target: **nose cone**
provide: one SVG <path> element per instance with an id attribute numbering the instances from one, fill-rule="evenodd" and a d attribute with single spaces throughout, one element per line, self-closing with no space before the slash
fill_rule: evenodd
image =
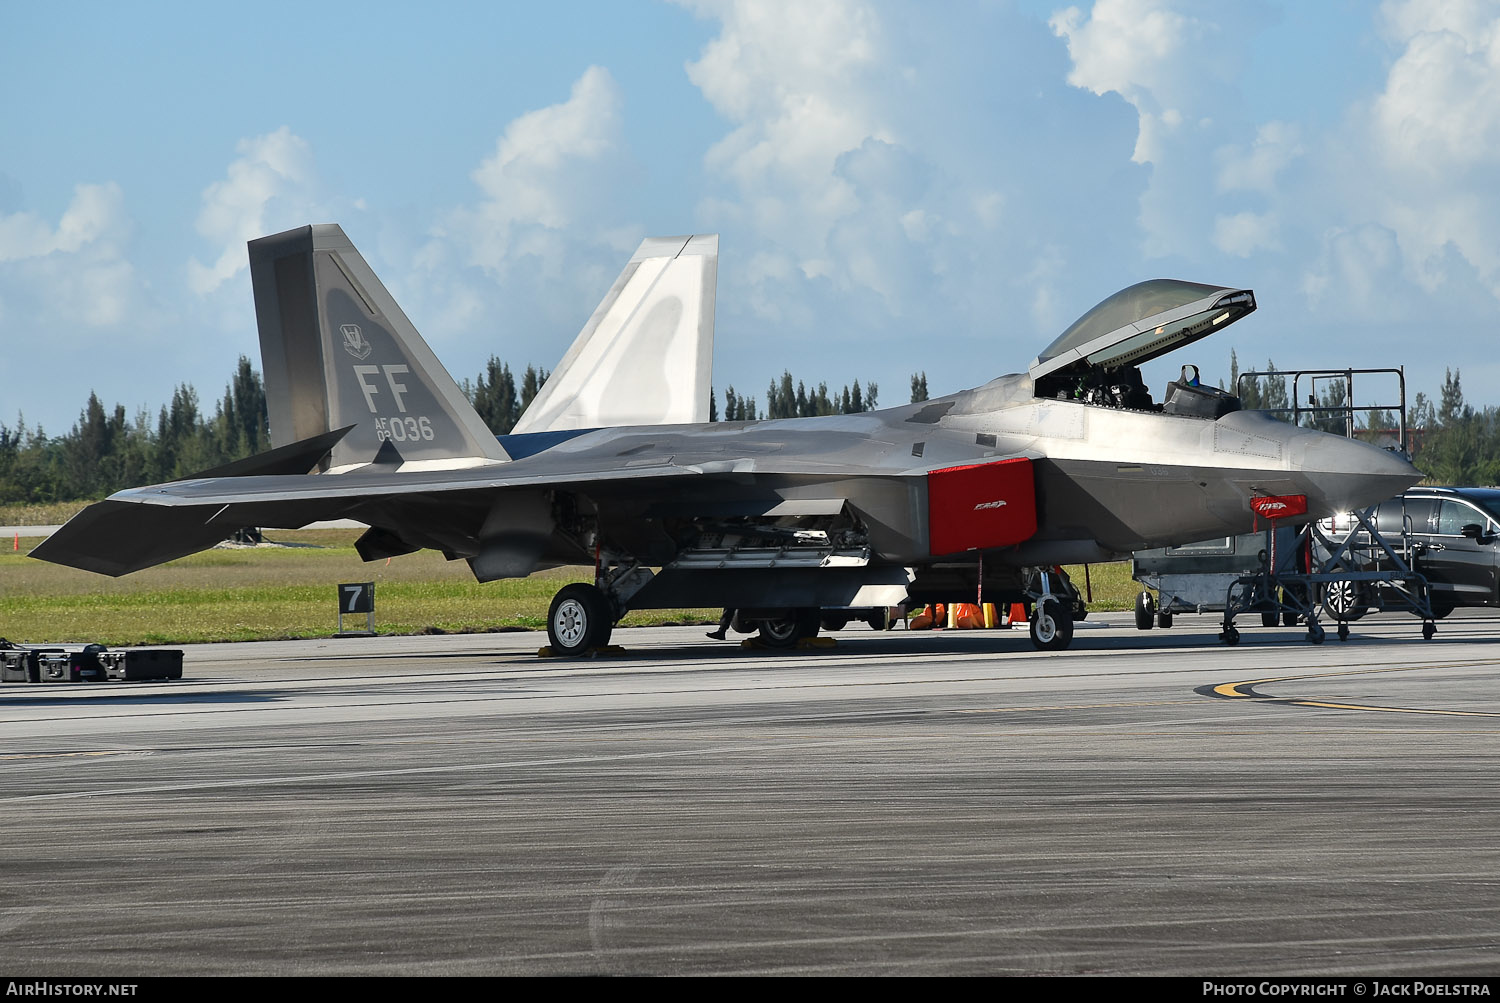
<path id="1" fill-rule="evenodd" d="M 1400 455 L 1363 442 L 1321 433 L 1312 433 L 1302 444 L 1299 480 L 1304 484 L 1311 508 L 1327 513 L 1361 509 L 1397 495 L 1421 479 L 1423 474 Z"/>

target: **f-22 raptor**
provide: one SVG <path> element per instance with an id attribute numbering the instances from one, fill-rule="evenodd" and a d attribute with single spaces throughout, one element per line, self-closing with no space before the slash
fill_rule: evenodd
<path id="1" fill-rule="evenodd" d="M 1133 551 L 1249 532 L 1257 517 L 1301 512 L 1311 519 L 1396 496 L 1421 476 L 1404 458 L 1374 446 L 1276 421 L 1219 390 L 1176 380 L 1156 402 L 1141 381 L 1139 365 L 1223 329 L 1256 309 L 1253 291 L 1158 278 L 1127 287 L 1092 307 L 1019 373 L 937 399 L 865 413 L 760 421 L 707 422 L 718 245 L 717 235 L 646 239 L 511 435 L 493 436 L 343 231 L 326 223 L 253 240 L 249 250 L 274 449 L 184 480 L 126 490 L 87 508 L 32 553 L 41 559 L 117 576 L 213 546 L 244 526 L 296 528 L 318 520 L 353 519 L 369 525 L 356 546 L 367 562 L 430 548 L 467 561 L 479 581 L 522 576 L 557 565 L 593 567 L 593 581 L 564 586 L 550 605 L 547 634 L 554 652 L 573 656 L 604 645 L 627 610 L 725 606 L 768 644 L 786 646 L 817 633 L 822 609 L 880 607 L 931 596 L 1023 597 L 1033 607 L 1031 639 L 1044 650 L 1068 645 L 1073 618 L 1045 572 L 1057 565 L 1121 560 Z"/>

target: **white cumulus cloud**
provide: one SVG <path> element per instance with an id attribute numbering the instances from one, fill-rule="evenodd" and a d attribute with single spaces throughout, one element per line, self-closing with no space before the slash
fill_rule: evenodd
<path id="1" fill-rule="evenodd" d="M 101 241 L 117 244 L 127 226 L 122 190 L 113 182 L 104 184 L 80 184 L 75 186 L 73 197 L 55 228 L 34 213 L 22 212 L 0 217 L 0 262 L 45 256 L 54 252 L 75 253 L 89 245 Z"/>
<path id="2" fill-rule="evenodd" d="M 312 154 L 308 143 L 284 126 L 274 132 L 240 141 L 237 146 L 238 157 L 228 165 L 225 177 L 205 188 L 196 224 L 197 232 L 221 250 L 213 262 L 207 266 L 194 259 L 188 265 L 188 281 L 194 292 L 205 296 L 247 267 L 246 241 L 277 230 L 312 220 L 317 206 L 314 194 L 316 175 Z"/>
<path id="3" fill-rule="evenodd" d="M 797 314 L 810 326 L 823 313 L 841 320 L 819 325 L 819 337 L 854 338 L 860 329 L 915 317 L 936 326 L 954 299 L 945 286 L 960 287 L 966 304 L 995 294 L 994 274 L 1012 273 L 993 261 L 1023 229 L 1007 215 L 1010 201 L 998 174 L 1014 185 L 1015 165 L 994 163 L 993 104 L 953 101 L 953 90 L 974 94 L 1002 86 L 982 64 L 957 70 L 951 62 L 970 19 L 925 13 L 877 0 L 837 0 L 816 4 L 738 0 L 696 0 L 686 5 L 719 23 L 717 33 L 687 67 L 689 77 L 730 128 L 703 157 L 711 193 L 698 206 L 705 227 L 724 231 L 758 263 L 753 269 L 723 270 L 720 303 L 745 305 L 761 323 L 786 324 L 790 302 L 817 302 L 819 308 Z M 1013 45 L 1012 39 L 991 37 L 991 43 Z M 1001 31 L 1016 24 L 997 17 Z"/>
<path id="4" fill-rule="evenodd" d="M 1495 297 L 1500 297 L 1500 235 L 1493 221 L 1500 217 L 1500 3 L 1489 0 L 1401 0 L 1383 5 L 1381 21 L 1396 54 L 1381 91 L 1352 125 L 1366 155 L 1352 179 L 1359 202 L 1354 219 L 1379 225 L 1395 235 L 1406 277 L 1431 293 L 1451 283 L 1478 281 Z"/>
<path id="5" fill-rule="evenodd" d="M 140 282 L 126 252 L 132 226 L 118 184 L 77 184 L 72 198 L 55 227 L 34 213 L 22 212 L 0 216 L 0 288 L 11 287 L 7 300 L 28 305 L 17 312 L 53 320 L 61 319 L 101 328 L 122 322 L 140 299 Z"/>
<path id="6" fill-rule="evenodd" d="M 556 263 L 560 246 L 558 233 L 577 221 L 596 200 L 603 173 L 613 166 L 610 155 L 619 149 L 621 125 L 621 95 L 608 70 L 593 65 L 576 80 L 566 101 L 525 113 L 508 124 L 493 152 L 470 175 L 484 197 L 477 203 L 458 211 L 450 220 L 446 230 L 466 243 L 466 262 L 493 272 L 503 272 L 514 258 L 529 256 Z"/>
<path id="7" fill-rule="evenodd" d="M 1216 217 L 1214 228 L 1214 244 L 1224 253 L 1244 258 L 1263 250 L 1277 250 L 1281 246 L 1277 236 L 1277 222 L 1272 214 L 1246 211 Z"/>
<path id="8" fill-rule="evenodd" d="M 1304 280 L 1304 291 L 1315 304 L 1327 298 L 1340 310 L 1352 306 L 1390 311 L 1399 289 L 1400 252 L 1394 232 L 1374 223 L 1348 228 L 1335 228 L 1324 235 L 1320 259 Z"/>
<path id="9" fill-rule="evenodd" d="M 813 4 L 702 0 L 691 5 L 701 14 L 718 18 L 722 30 L 687 68 L 689 78 L 734 129 L 709 150 L 704 160 L 709 170 L 731 181 L 739 197 L 713 205 L 730 220 L 749 222 L 818 271 L 832 223 L 859 208 L 852 181 L 837 170 L 839 158 L 859 149 L 869 138 L 888 143 L 897 140 L 880 113 L 881 80 L 890 68 L 876 14 L 867 5 L 849 0 Z"/>
<path id="10" fill-rule="evenodd" d="M 910 366 L 927 371 L 934 387 L 972 386 L 976 369 L 991 374 L 1016 370 L 1083 308 L 1111 290 L 1078 289 L 1087 259 L 1117 263 L 1122 244 L 1134 236 L 1132 201 L 1107 198 L 1108 185 L 1145 179 L 1146 171 L 1112 163 L 1115 153 L 1128 157 L 1135 131 L 1115 107 L 1081 101 L 1063 78 L 1065 54 L 1046 24 L 1010 5 L 920 7 L 889 0 L 833 0 L 815 4 L 742 0 L 680 0 L 715 27 L 687 74 L 726 126 L 703 158 L 705 192 L 698 204 L 700 226 L 724 233 L 716 354 L 727 370 L 776 374 L 804 353 L 848 352 L 865 375 Z M 1057 128 L 1052 106 L 1058 100 L 1086 108 L 1084 128 Z M 908 347 L 871 354 L 873 345 Z"/>
<path id="11" fill-rule="evenodd" d="M 1097 0 L 1088 14 L 1074 6 L 1055 13 L 1049 22 L 1055 34 L 1065 40 L 1074 65 L 1067 78 L 1068 83 L 1100 95 L 1115 91 L 1136 108 L 1140 120 L 1138 141 L 1132 159 L 1139 163 L 1156 162 L 1162 155 L 1165 139 L 1182 125 L 1185 113 L 1199 107 L 1194 77 L 1212 73 L 1203 42 L 1217 33 L 1214 24 L 1183 12 L 1173 0 Z"/>
<path id="12" fill-rule="evenodd" d="M 1075 6 L 1056 12 L 1048 22 L 1052 32 L 1064 41 L 1071 63 L 1066 82 L 1100 96 L 1120 95 L 1136 114 L 1137 135 L 1131 161 L 1151 168 L 1150 182 L 1140 198 L 1138 223 L 1145 234 L 1142 249 L 1150 257 L 1199 256 L 1212 246 L 1212 219 L 1223 208 L 1216 204 L 1215 175 L 1222 171 L 1212 153 L 1242 131 L 1237 116 L 1248 45 L 1263 11 L 1204 0 L 1097 0 L 1086 10 Z M 1259 177 L 1243 176 L 1229 179 L 1237 185 Z"/>
<path id="13" fill-rule="evenodd" d="M 1389 72 L 1386 89 L 1375 102 L 1374 118 L 1380 141 L 1392 161 L 1412 170 L 1438 175 L 1453 170 L 1500 162 L 1500 6 L 1493 3 L 1410 0 L 1385 7 L 1389 32 L 1405 48 Z"/>
<path id="14" fill-rule="evenodd" d="M 1222 147 L 1215 153 L 1219 166 L 1216 182 L 1219 192 L 1252 191 L 1269 193 L 1274 190 L 1278 174 L 1304 153 L 1299 126 L 1291 123 L 1275 121 L 1259 125 L 1255 139 L 1249 147 L 1230 145 Z"/>
<path id="15" fill-rule="evenodd" d="M 496 139 L 493 152 L 470 171 L 476 198 L 442 212 L 404 261 L 407 271 L 389 284 L 456 372 L 477 371 L 492 352 L 514 365 L 554 365 L 644 234 L 644 227 L 627 219 L 636 202 L 624 190 L 629 154 L 623 142 L 623 97 L 609 70 L 592 65 L 581 72 L 562 101 L 525 112 L 506 123 Z"/>

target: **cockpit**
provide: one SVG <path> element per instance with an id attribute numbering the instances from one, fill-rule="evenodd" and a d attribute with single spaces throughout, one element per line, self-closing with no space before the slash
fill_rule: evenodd
<path id="1" fill-rule="evenodd" d="M 1184 366 L 1182 378 L 1169 384 L 1160 404 L 1154 400 L 1145 384 L 1139 366 L 1228 326 L 1256 309 L 1253 291 L 1167 279 L 1155 279 L 1132 285 L 1113 294 L 1085 313 L 1034 359 L 1029 370 L 1036 396 L 1103 406 L 1214 418 L 1239 409 L 1239 400 L 1231 393 L 1198 384 L 1196 367 Z"/>

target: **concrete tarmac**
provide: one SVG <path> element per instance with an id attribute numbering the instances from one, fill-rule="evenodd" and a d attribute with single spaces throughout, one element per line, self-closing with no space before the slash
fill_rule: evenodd
<path id="1" fill-rule="evenodd" d="M 1180 616 L 1172 630 L 1135 631 L 1128 614 L 1089 617 L 1067 653 L 1037 654 L 1022 631 L 915 633 L 845 629 L 833 650 L 772 654 L 705 639 L 701 627 L 617 630 L 625 655 L 578 662 L 538 658 L 535 632 L 192 646 L 180 683 L 0 686 L 0 812 L 6 838 L 0 895 L 0 971 L 10 975 L 337 974 L 831 974 L 1492 975 L 1500 965 L 1500 619 L 1459 612 L 1424 643 L 1411 616 L 1367 617 L 1346 643 L 1307 644 L 1303 630 L 1242 625 L 1240 646 L 1220 646 L 1213 617 Z"/>

